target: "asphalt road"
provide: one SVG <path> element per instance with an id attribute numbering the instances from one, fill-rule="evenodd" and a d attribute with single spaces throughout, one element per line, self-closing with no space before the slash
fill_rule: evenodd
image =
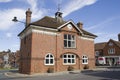
<path id="1" fill-rule="evenodd" d="M 120 71 L 114 70 L 105 71 L 99 70 L 101 71 L 87 71 L 83 72 L 71 73 L 67 74 L 53 75 L 49 76 L 45 75 L 30 77 L 8 77 L 3 74 L 8 71 L 0 71 L 0 80 L 120 80 Z"/>

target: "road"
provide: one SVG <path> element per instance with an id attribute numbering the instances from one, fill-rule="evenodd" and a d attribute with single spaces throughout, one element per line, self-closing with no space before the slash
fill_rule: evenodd
<path id="1" fill-rule="evenodd" d="M 45 75 L 30 77 L 8 77 L 3 74 L 7 72 L 8 71 L 0 71 L 0 80 L 120 80 L 120 69 L 119 71 L 115 70 L 111 70 L 107 71 L 97 70 L 99 71 L 89 71 L 73 73 L 65 74 L 55 75 L 49 76 Z"/>

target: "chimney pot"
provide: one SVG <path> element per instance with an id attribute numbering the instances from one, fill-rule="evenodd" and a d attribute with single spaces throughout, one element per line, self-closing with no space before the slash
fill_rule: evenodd
<path id="1" fill-rule="evenodd" d="M 118 41 L 120 41 L 120 32 L 118 35 Z"/>
<path id="2" fill-rule="evenodd" d="M 83 27 L 83 23 L 82 22 L 78 22 L 77 25 L 81 30 Z"/>
<path id="3" fill-rule="evenodd" d="M 31 22 L 31 17 L 32 11 L 31 13 L 30 8 L 28 8 L 28 10 L 26 12 L 26 28 Z"/>

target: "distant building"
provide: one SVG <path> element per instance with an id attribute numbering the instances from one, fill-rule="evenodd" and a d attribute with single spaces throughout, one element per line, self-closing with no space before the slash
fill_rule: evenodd
<path id="1" fill-rule="evenodd" d="M 96 63 L 99 64 L 107 65 L 111 66 L 120 65 L 120 41 L 116 41 L 111 39 L 107 42 L 100 43 L 96 43 L 95 45 L 95 49 L 96 59 Z M 119 33 L 118 38 L 120 40 L 120 35 Z"/>
<path id="2" fill-rule="evenodd" d="M 20 64 L 19 69 L 20 73 L 28 74 L 37 73 L 56 72 L 71 70 L 79 70 L 84 68 L 88 68 L 91 69 L 95 68 L 95 64 L 94 47 L 94 40 L 96 37 L 97 36 L 93 34 L 88 32 L 83 29 L 83 24 L 79 22 L 78 24 L 75 24 L 72 20 L 68 21 L 64 21 L 62 17 L 62 13 L 60 12 L 56 12 L 55 14 L 55 18 L 47 16 L 44 17 L 36 22 L 30 23 L 31 19 L 31 15 L 32 13 L 29 8 L 27 12 L 26 10 L 26 26 L 25 28 L 19 35 L 21 43 L 20 50 Z"/>
<path id="3" fill-rule="evenodd" d="M 5 68 L 15 67 L 19 67 L 19 51 L 14 52 L 4 51 L 2 52 L 0 52 L 0 67 Z"/>

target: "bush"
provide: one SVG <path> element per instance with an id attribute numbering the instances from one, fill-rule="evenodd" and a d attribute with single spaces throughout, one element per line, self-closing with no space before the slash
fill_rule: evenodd
<path id="1" fill-rule="evenodd" d="M 83 69 L 89 69 L 89 66 L 88 65 L 84 65 Z"/>
<path id="2" fill-rule="evenodd" d="M 70 66 L 68 67 L 68 71 L 73 71 L 74 69 L 74 67 Z"/>
<path id="3" fill-rule="evenodd" d="M 47 72 L 49 73 L 53 73 L 54 72 L 54 68 L 48 68 Z"/>

